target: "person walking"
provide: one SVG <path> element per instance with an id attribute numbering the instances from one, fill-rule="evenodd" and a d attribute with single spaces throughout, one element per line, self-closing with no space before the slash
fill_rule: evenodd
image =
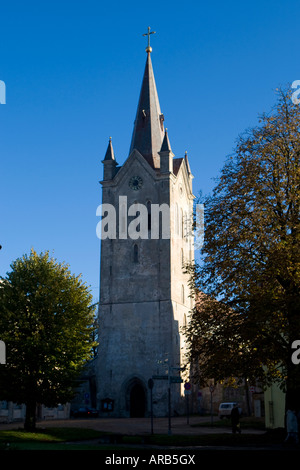
<path id="1" fill-rule="evenodd" d="M 239 411 L 238 406 L 239 405 L 235 404 L 231 411 L 231 416 L 232 432 L 235 434 L 237 432 L 241 433 L 240 422 L 240 415 Z"/>
<path id="2" fill-rule="evenodd" d="M 288 409 L 286 415 L 286 424 L 287 434 L 286 438 L 284 442 L 287 443 L 291 442 L 297 445 L 298 445 L 299 441 L 298 434 L 298 424 L 297 417 L 295 411 L 296 410 Z"/>

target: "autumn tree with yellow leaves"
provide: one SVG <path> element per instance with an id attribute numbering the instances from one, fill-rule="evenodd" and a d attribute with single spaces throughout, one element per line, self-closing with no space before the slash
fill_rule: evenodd
<path id="1" fill-rule="evenodd" d="M 205 231 L 201 262 L 187 268 L 191 274 L 191 283 L 197 295 L 197 301 L 186 330 L 189 362 L 198 365 L 194 369 L 194 379 L 203 385 L 210 378 L 220 381 L 232 377 L 240 379 L 259 380 L 266 385 L 276 382 L 287 392 L 287 399 L 294 402 L 300 399 L 300 366 L 291 361 L 293 341 L 300 339 L 300 225 L 299 218 L 300 198 L 300 106 L 293 103 L 288 89 L 278 89 L 276 104 L 269 114 L 262 115 L 257 126 L 247 131 L 238 138 L 233 154 L 228 157 L 212 194 L 203 200 L 205 211 Z"/>

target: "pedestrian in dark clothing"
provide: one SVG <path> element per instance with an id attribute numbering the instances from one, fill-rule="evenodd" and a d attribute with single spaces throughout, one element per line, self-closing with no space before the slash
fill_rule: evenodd
<path id="1" fill-rule="evenodd" d="M 285 443 L 290 443 L 290 442 L 296 445 L 298 445 L 299 440 L 298 437 L 298 426 L 297 417 L 295 411 L 295 410 L 288 409 L 286 415 L 286 420 L 287 436 L 285 440 Z"/>
<path id="2" fill-rule="evenodd" d="M 235 434 L 237 432 L 241 433 L 240 424 L 240 420 L 239 422 L 240 417 L 239 408 L 238 410 L 238 405 L 235 405 L 232 409 L 231 414 L 232 432 Z"/>

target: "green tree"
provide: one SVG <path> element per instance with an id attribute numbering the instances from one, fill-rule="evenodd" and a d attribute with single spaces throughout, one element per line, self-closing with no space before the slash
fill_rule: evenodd
<path id="1" fill-rule="evenodd" d="M 300 390 L 300 367 L 291 362 L 292 341 L 300 339 L 300 224 L 299 220 L 300 200 L 300 107 L 292 103 L 289 91 L 280 88 L 276 104 L 270 113 L 262 115 L 258 126 L 246 132 L 238 138 L 233 154 L 228 157 L 212 194 L 204 199 L 205 211 L 205 234 L 201 262 L 189 268 L 192 284 L 198 295 L 197 304 L 191 315 L 191 320 L 186 331 L 189 360 L 200 365 L 195 370 L 195 379 L 204 382 L 210 377 L 220 381 L 230 377 L 258 379 L 267 385 L 275 381 L 288 392 L 286 397 L 294 401 Z"/>
<path id="2" fill-rule="evenodd" d="M 26 405 L 25 429 L 34 430 L 36 423 L 35 410 L 38 403 L 51 407 L 69 401 L 74 394 L 75 381 L 85 363 L 91 356 L 94 345 L 90 339 L 94 320 L 91 294 L 79 277 L 71 274 L 67 265 L 59 263 L 46 252 L 39 255 L 32 250 L 29 256 L 25 255 L 12 263 L 11 270 L 0 283 L 0 337 L 6 343 L 7 363 L 1 370 L 0 381 L 0 398 Z"/>

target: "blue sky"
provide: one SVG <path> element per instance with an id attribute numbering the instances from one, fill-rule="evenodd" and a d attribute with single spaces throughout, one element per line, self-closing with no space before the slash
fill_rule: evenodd
<path id="1" fill-rule="evenodd" d="M 0 105 L 0 218 L 0 275 L 5 275 L 12 261 L 33 249 L 39 252 L 49 250 L 54 257 L 69 264 L 72 273 L 81 274 L 97 301 L 99 286 L 99 241 L 96 235 L 96 209 L 101 200 L 102 161 L 111 135 L 118 164 L 127 159 L 146 56 L 146 38 L 141 37 L 149 25 L 156 33 L 151 38 L 153 64 L 160 102 L 173 151 L 178 158 L 187 150 L 194 178 L 194 194 L 210 192 L 228 154 L 232 152 L 236 139 L 244 130 L 257 124 L 258 113 L 269 111 L 275 100 L 275 88 L 300 79 L 300 64 L 299 57 L 300 1 L 200 1 L 109 1 L 13 1 L 0 3 L 0 79 L 6 83 L 6 105 Z"/>

